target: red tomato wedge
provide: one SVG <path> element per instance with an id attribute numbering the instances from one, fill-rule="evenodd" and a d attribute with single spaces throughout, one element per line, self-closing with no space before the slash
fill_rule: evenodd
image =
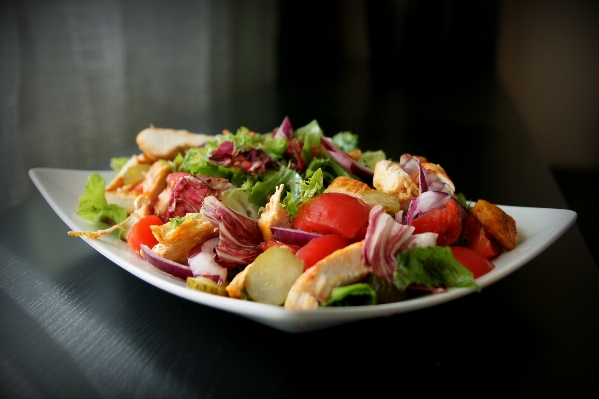
<path id="1" fill-rule="evenodd" d="M 141 244 L 144 244 L 151 248 L 158 243 L 151 230 L 150 226 L 155 225 L 162 225 L 164 222 L 157 215 L 149 215 L 142 218 L 132 226 L 127 236 L 127 242 L 128 246 L 137 252 L 139 252 L 141 248 Z"/>
<path id="2" fill-rule="evenodd" d="M 471 272 L 472 272 L 475 279 L 493 270 L 495 266 L 486 258 L 480 254 L 469 248 L 465 247 L 456 246 L 451 248 L 454 258 Z"/>
<path id="3" fill-rule="evenodd" d="M 299 208 L 293 220 L 293 227 L 300 230 L 325 234 L 336 234 L 350 240 L 358 240 L 363 227 L 367 226 L 370 206 L 360 199 L 347 194 L 330 192 L 318 195 L 311 198 Z"/>
<path id="4" fill-rule="evenodd" d="M 463 233 L 466 240 L 466 246 L 479 253 L 486 258 L 489 259 L 495 256 L 503 251 L 503 249 L 499 243 L 482 227 L 472 215 L 470 215 L 466 218 Z"/>
<path id="5" fill-rule="evenodd" d="M 306 270 L 325 257 L 330 254 L 349 245 L 350 241 L 336 234 L 327 234 L 313 239 L 311 240 L 297 251 L 296 256 L 304 262 L 304 270 Z"/>
<path id="6" fill-rule="evenodd" d="M 426 232 L 438 233 L 437 246 L 448 246 L 453 244 L 460 238 L 462 230 L 462 221 L 458 207 L 454 200 L 448 200 L 441 209 L 433 209 L 429 212 L 416 218 L 411 222 L 415 229 L 413 234 L 418 234 Z"/>

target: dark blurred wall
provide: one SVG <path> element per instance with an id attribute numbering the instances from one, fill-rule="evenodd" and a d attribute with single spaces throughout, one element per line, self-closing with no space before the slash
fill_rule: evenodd
<path id="1" fill-rule="evenodd" d="M 107 0 L 11 0 L 0 3 L 0 211 L 36 193 L 26 171 L 37 166 L 83 169 L 107 165 L 110 157 L 135 152 L 135 134 L 148 125 L 212 133 L 245 125 L 264 130 L 273 128 L 284 115 L 296 116 L 299 125 L 317 117 L 336 127 L 336 115 L 358 133 L 368 120 L 367 106 L 376 106 L 377 89 L 399 84 L 428 93 L 440 85 L 450 83 L 458 96 L 461 82 L 496 74 L 501 78 L 550 164 L 599 168 L 599 3 L 585 0 L 485 0 L 302 0 L 165 0 L 147 1 Z M 333 99 L 321 96 L 321 85 L 337 85 L 345 89 Z M 397 126 L 401 125 L 400 107 L 419 105 L 405 102 L 392 109 L 376 110 L 397 113 Z M 281 101 L 276 92 L 283 85 L 293 98 L 292 102 Z"/>
<path id="2" fill-rule="evenodd" d="M 111 156 L 130 155 L 136 151 L 135 135 L 149 125 L 218 134 L 224 128 L 236 129 L 241 122 L 252 124 L 252 116 L 271 110 L 275 98 L 267 93 L 251 98 L 276 81 L 276 54 L 277 0 L 168 0 L 146 1 L 112 0 L 11 0 L 0 3 L 0 211 L 16 204 L 36 192 L 27 174 L 31 167 L 47 167 L 82 169 L 107 167 Z M 252 105 L 248 113 L 223 121 L 216 109 L 242 100 Z M 274 126 L 279 115 L 270 115 Z"/>

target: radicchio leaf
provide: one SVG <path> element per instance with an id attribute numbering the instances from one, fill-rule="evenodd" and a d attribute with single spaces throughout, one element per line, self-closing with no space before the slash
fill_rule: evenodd
<path id="1" fill-rule="evenodd" d="M 218 147 L 208 158 L 213 162 L 218 163 L 226 167 L 241 167 L 246 173 L 255 174 L 259 174 L 266 171 L 266 167 L 274 164 L 273 159 L 261 149 L 235 148 L 235 145 L 233 141 L 223 141 Z"/>
<path id="2" fill-rule="evenodd" d="M 187 213 L 198 213 L 206 196 L 216 196 L 219 200 L 222 196 L 221 192 L 225 189 L 229 188 L 230 185 L 227 179 L 209 176 L 202 176 L 186 175 L 179 178 L 172 188 L 169 204 L 166 213 L 165 220 L 178 216 L 182 217 Z"/>
<path id="3" fill-rule="evenodd" d="M 219 228 L 219 236 L 220 240 L 215 250 L 220 264 L 228 268 L 233 268 L 251 263 L 262 251 L 261 245 L 262 239 L 262 235 L 257 226 L 257 220 L 243 215 L 227 207 L 214 196 L 209 196 L 204 200 L 203 205 L 200 211 L 211 223 Z"/>
<path id="4" fill-rule="evenodd" d="M 401 245 L 409 238 L 414 230 L 414 227 L 400 224 L 395 221 L 393 217 L 383 211 L 382 205 L 378 204 L 371 208 L 369 215 L 369 221 L 364 243 L 363 248 L 363 258 L 365 265 L 370 266 L 373 273 L 391 282 L 396 265 L 396 254 L 401 249 Z"/>
<path id="5" fill-rule="evenodd" d="M 293 130 L 292 125 L 289 118 L 286 116 L 280 126 L 276 131 L 273 136 L 275 138 L 283 138 L 289 141 L 293 138 Z"/>

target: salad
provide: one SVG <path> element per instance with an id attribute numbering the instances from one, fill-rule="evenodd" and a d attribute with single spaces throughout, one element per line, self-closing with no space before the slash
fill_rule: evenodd
<path id="1" fill-rule="evenodd" d="M 476 279 L 494 268 L 492 258 L 515 247 L 518 239 L 515 219 L 487 200 L 468 201 L 460 194 L 444 169 L 423 156 L 406 153 L 397 160 L 388 159 L 383 150 L 369 151 L 360 149 L 357 135 L 346 131 L 327 137 L 316 120 L 295 130 L 287 116 L 281 125 L 266 133 L 258 133 L 241 126 L 235 133 L 225 130 L 219 135 L 207 135 L 178 130 L 150 127 L 141 131 L 135 138 L 141 153 L 128 157 L 111 159 L 115 175 L 108 183 L 97 173 L 91 173 L 79 201 L 77 214 L 88 221 L 110 223 L 110 228 L 93 231 L 68 231 L 69 235 L 97 238 L 116 231 L 132 250 L 165 273 L 184 280 L 189 288 L 212 294 L 280 306 L 292 310 L 306 310 L 332 306 L 361 306 L 395 302 L 465 286 L 480 292 Z"/>

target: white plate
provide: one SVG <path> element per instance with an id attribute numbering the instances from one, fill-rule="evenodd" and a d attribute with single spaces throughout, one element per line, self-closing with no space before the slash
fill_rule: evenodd
<path id="1" fill-rule="evenodd" d="M 390 304 L 357 307 L 323 308 L 312 311 L 290 311 L 280 307 L 208 294 L 186 288 L 185 282 L 155 268 L 129 249 L 127 245 L 113 233 L 98 239 L 82 238 L 93 248 L 124 269 L 143 280 L 165 291 L 197 303 L 237 314 L 268 326 L 287 332 L 306 332 L 360 320 L 385 316 L 422 309 L 452 300 L 474 292 L 470 289 L 451 289 L 446 292 L 417 298 Z M 516 248 L 499 256 L 494 262 L 495 269 L 475 281 L 481 287 L 485 287 L 501 279 L 521 267 L 549 246 L 575 222 L 577 215 L 573 210 L 501 206 L 501 208 L 513 217 L 517 223 L 519 238 Z M 85 221 L 76 214 L 79 197 L 83 192 L 87 178 L 92 172 L 99 172 L 108 182 L 114 174 L 112 171 L 95 171 L 39 168 L 29 170 L 30 177 L 45 199 L 62 220 L 74 231 L 97 231 L 99 226 Z"/>

